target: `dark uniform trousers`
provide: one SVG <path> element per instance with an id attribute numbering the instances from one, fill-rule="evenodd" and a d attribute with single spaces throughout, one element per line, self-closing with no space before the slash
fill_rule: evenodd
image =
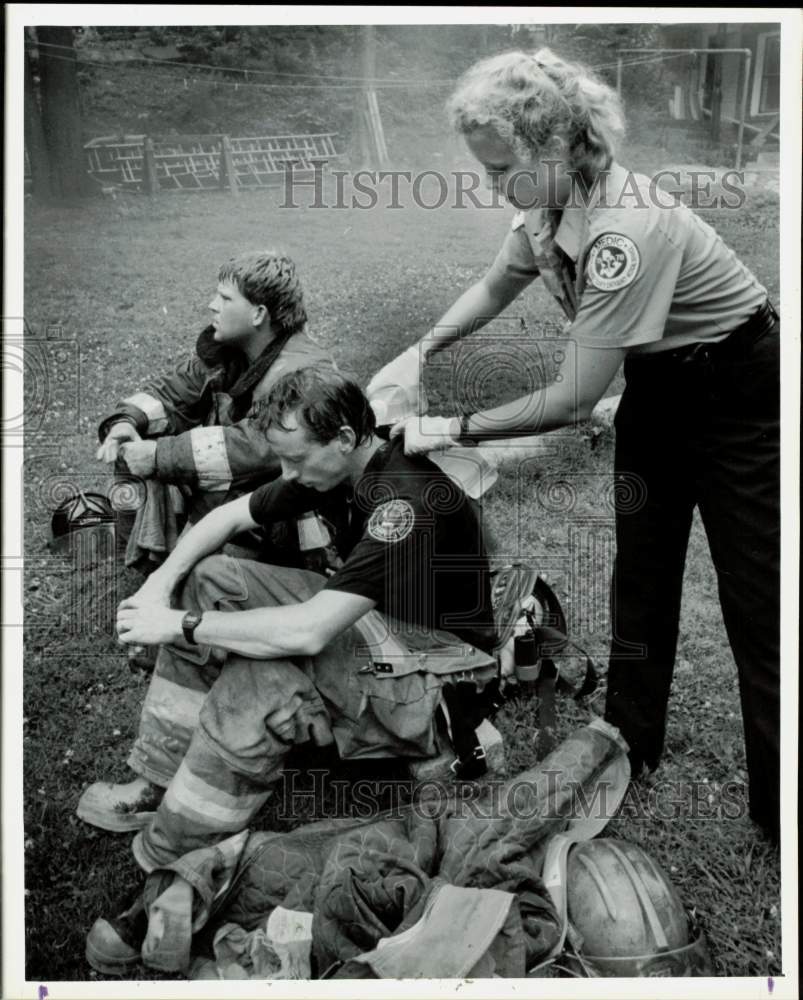
<path id="1" fill-rule="evenodd" d="M 656 767 L 663 749 L 667 708 L 676 650 L 683 574 L 693 510 L 698 505 L 716 571 L 724 621 L 738 671 L 745 739 L 751 816 L 776 835 L 779 827 L 780 559 L 779 326 L 775 313 L 766 309 L 719 344 L 697 345 L 655 355 L 631 356 L 625 362 L 626 388 L 617 414 L 615 475 L 639 476 L 639 490 L 617 490 L 617 553 L 612 591 L 613 638 L 608 678 L 606 719 L 618 727 L 630 745 L 633 768 Z"/>

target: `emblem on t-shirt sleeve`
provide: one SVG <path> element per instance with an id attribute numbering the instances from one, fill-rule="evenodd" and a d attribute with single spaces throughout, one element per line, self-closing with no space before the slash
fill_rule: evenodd
<path id="1" fill-rule="evenodd" d="M 638 274 L 640 266 L 640 254 L 634 242 L 628 237 L 614 233 L 607 233 L 597 237 L 589 251 L 587 263 L 587 274 L 589 282 L 600 290 L 609 291 L 621 289 L 630 284 Z"/>
<path id="2" fill-rule="evenodd" d="M 415 518 L 414 509 L 408 501 L 401 499 L 394 499 L 381 504 L 372 514 L 367 525 L 368 534 L 377 541 L 389 543 L 400 541 L 409 535 L 412 530 Z"/>

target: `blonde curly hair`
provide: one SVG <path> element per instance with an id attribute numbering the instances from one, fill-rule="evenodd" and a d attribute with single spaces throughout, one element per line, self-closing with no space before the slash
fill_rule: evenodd
<path id="1" fill-rule="evenodd" d="M 517 51 L 494 56 L 475 64 L 461 79 L 447 106 L 454 127 L 463 135 L 488 125 L 524 160 L 550 151 L 556 138 L 565 144 L 572 167 L 593 175 L 610 165 L 624 131 L 624 115 L 619 97 L 613 89 L 598 79 L 585 67 L 561 59 L 546 47 L 533 54 Z"/>

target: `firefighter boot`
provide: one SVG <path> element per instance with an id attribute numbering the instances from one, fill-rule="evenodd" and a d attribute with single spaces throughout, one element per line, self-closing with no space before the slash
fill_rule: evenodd
<path id="1" fill-rule="evenodd" d="M 88 787 L 80 798 L 77 809 L 78 817 L 96 827 L 113 832 L 126 832 L 139 830 L 150 822 L 164 794 L 164 789 L 140 777 L 126 784 L 114 784 L 106 782 L 97 782 Z"/>
<path id="2" fill-rule="evenodd" d="M 87 936 L 85 953 L 88 963 L 97 971 L 107 975 L 123 976 L 130 972 L 140 964 L 142 943 L 146 935 L 148 923 L 142 892 L 140 890 L 132 904 L 129 899 L 127 908 L 112 918 L 101 917 L 96 920 Z"/>

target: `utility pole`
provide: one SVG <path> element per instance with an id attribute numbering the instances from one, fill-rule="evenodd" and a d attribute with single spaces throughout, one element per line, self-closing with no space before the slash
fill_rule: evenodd
<path id="1" fill-rule="evenodd" d="M 376 77 L 375 60 L 375 29 L 373 25 L 363 25 L 363 76 L 365 81 L 364 88 L 367 92 L 370 88 L 369 81 L 373 81 Z"/>
<path id="2" fill-rule="evenodd" d="M 718 143 L 720 138 L 722 103 L 722 55 L 713 56 L 714 61 L 712 81 L 711 104 L 710 136 L 713 143 Z M 724 47 L 725 37 L 724 26 L 719 26 L 715 42 L 710 47 L 716 50 Z"/>
<path id="3" fill-rule="evenodd" d="M 362 162 L 381 169 L 387 167 L 389 160 L 376 92 L 373 85 L 376 75 L 376 61 L 375 30 L 373 25 L 364 25 L 362 31 L 362 54 L 363 86 L 357 101 L 355 112 L 355 128 L 357 132 Z"/>

